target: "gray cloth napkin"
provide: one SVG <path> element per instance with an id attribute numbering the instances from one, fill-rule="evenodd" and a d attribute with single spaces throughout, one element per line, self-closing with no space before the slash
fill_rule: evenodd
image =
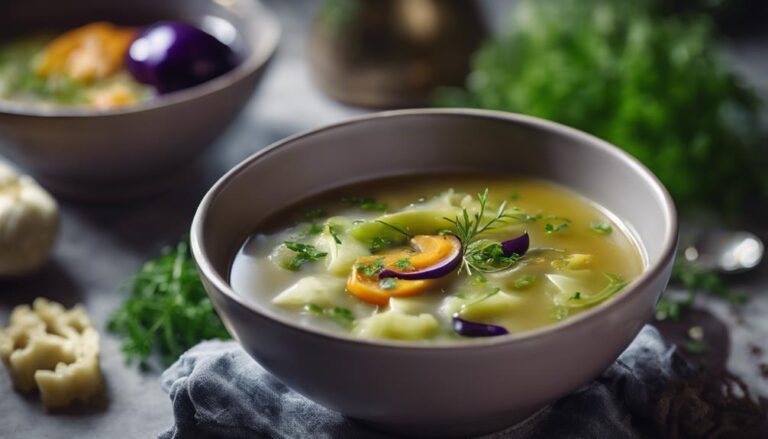
<path id="1" fill-rule="evenodd" d="M 207 341 L 199 344 L 188 351 L 162 375 L 162 384 L 172 399 L 175 423 L 170 429 L 160 435 L 160 439 L 215 438 L 345 438 L 379 439 L 391 437 L 374 431 L 310 401 L 288 388 L 258 365 L 235 342 Z M 651 326 L 645 326 L 633 342 L 600 377 L 521 424 L 484 437 L 485 439 L 606 438 L 614 439 L 643 437 L 636 426 L 647 424 L 653 416 L 651 404 L 671 378 L 686 374 L 690 371 L 686 362 L 670 347 L 665 344 L 657 330 Z"/>

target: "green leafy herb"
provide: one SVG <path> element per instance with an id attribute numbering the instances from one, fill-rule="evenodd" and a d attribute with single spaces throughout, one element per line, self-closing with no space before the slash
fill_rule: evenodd
<path id="1" fill-rule="evenodd" d="M 477 194 L 480 209 L 471 216 L 466 208 L 462 209 L 462 214 L 452 219 L 444 216 L 445 220 L 454 225 L 454 232 L 464 245 L 464 251 L 462 268 L 466 269 L 468 274 L 472 275 L 472 268 L 481 271 L 489 270 L 496 271 L 501 266 L 510 266 L 516 262 L 511 259 L 503 259 L 497 255 L 501 246 L 496 242 L 497 246 L 474 244 L 477 237 L 483 233 L 491 230 L 505 222 L 506 218 L 514 218 L 507 213 L 507 201 L 502 201 L 492 218 L 483 223 L 487 206 L 489 190 L 487 188 L 481 193 Z M 513 258 L 517 255 L 513 255 L 508 258 Z"/>
<path id="2" fill-rule="evenodd" d="M 602 222 L 592 222 L 590 226 L 591 229 L 595 232 L 599 234 L 602 234 L 607 235 L 612 233 L 612 227 L 610 224 Z"/>
<path id="3" fill-rule="evenodd" d="M 314 223 L 309 223 L 309 224 L 305 231 L 304 230 L 304 235 L 308 236 L 320 234 L 323 230 L 323 226 L 322 224 Z"/>
<path id="4" fill-rule="evenodd" d="M 335 244 L 339 245 L 343 243 L 342 242 L 338 235 L 337 231 L 336 231 L 334 226 L 330 224 L 328 224 L 328 231 L 329 233 L 332 237 L 335 243 Z"/>
<path id="5" fill-rule="evenodd" d="M 394 266 L 400 270 L 413 270 L 414 268 L 410 261 L 410 259 L 406 257 L 405 257 L 398 260 L 394 263 Z"/>
<path id="6" fill-rule="evenodd" d="M 602 273 L 608 279 L 608 284 L 599 292 L 593 295 L 586 297 L 580 292 L 575 292 L 564 305 L 571 308 L 578 308 L 592 306 L 602 302 L 611 297 L 623 289 L 628 283 L 623 277 L 615 274 L 607 273 Z"/>
<path id="7" fill-rule="evenodd" d="M 387 237 L 375 236 L 372 241 L 370 248 L 371 252 L 375 253 L 382 250 L 386 249 L 394 245 L 394 241 Z"/>
<path id="8" fill-rule="evenodd" d="M 706 270 L 691 263 L 680 256 L 676 259 L 670 281 L 681 284 L 686 288 L 687 294 L 683 299 L 676 299 L 669 297 L 662 297 L 656 305 L 656 320 L 663 320 L 667 319 L 676 320 L 680 318 L 683 311 L 692 305 L 698 295 L 702 293 L 721 298 L 734 305 L 741 305 L 748 299 L 744 293 L 731 290 L 720 276 L 715 273 Z"/>
<path id="9" fill-rule="evenodd" d="M 305 306 L 305 311 L 316 316 L 326 318 L 345 328 L 349 328 L 353 325 L 355 318 L 354 314 L 349 309 L 340 307 L 324 308 L 314 304 L 309 304 Z"/>
<path id="10" fill-rule="evenodd" d="M 380 258 L 368 264 L 358 264 L 354 267 L 366 277 L 374 277 L 383 269 L 384 265 L 384 258 Z"/>
<path id="11" fill-rule="evenodd" d="M 465 263 L 470 268 L 480 272 L 493 272 L 502 271 L 509 268 L 515 264 L 521 259 L 521 255 L 513 254 L 507 257 L 504 253 L 501 244 L 498 242 L 487 240 L 480 240 L 471 243 L 466 250 L 464 255 Z"/>
<path id="12" fill-rule="evenodd" d="M 404 236 L 408 239 L 411 239 L 412 236 L 407 230 L 400 227 L 396 225 L 386 222 L 382 220 L 376 220 L 376 222 L 381 224 L 391 229 Z"/>
<path id="13" fill-rule="evenodd" d="M 545 231 L 547 234 L 551 234 L 559 232 L 569 227 L 569 223 L 560 223 L 556 225 L 550 224 L 552 223 L 547 223 L 545 226 Z"/>
<path id="14" fill-rule="evenodd" d="M 536 280 L 536 277 L 532 275 L 526 275 L 516 279 L 513 283 L 513 287 L 518 290 L 527 288 L 534 284 Z"/>
<path id="15" fill-rule="evenodd" d="M 383 279 L 379 282 L 379 286 L 383 289 L 387 290 L 394 289 L 397 285 L 397 283 L 396 279 L 392 278 L 386 278 L 384 279 Z"/>
<path id="16" fill-rule="evenodd" d="M 285 268 L 294 271 L 299 270 L 304 264 L 322 259 L 323 257 L 327 256 L 327 253 L 317 250 L 315 246 L 291 241 L 285 241 L 284 244 L 289 250 L 296 252 L 296 255 L 291 260 L 286 263 Z"/>
<path id="17" fill-rule="evenodd" d="M 123 338 L 122 349 L 128 361 L 138 361 L 144 367 L 148 366 L 147 360 L 153 352 L 158 353 L 164 365 L 168 365 L 177 359 L 179 355 L 202 340 L 219 338 L 224 339 L 230 338 L 206 294 L 200 279 L 187 242 L 181 242 L 175 247 L 164 250 L 157 258 L 147 261 L 127 285 L 129 296 L 109 319 L 108 330 Z"/>
<path id="18" fill-rule="evenodd" d="M 386 203 L 377 202 L 374 198 L 368 197 L 361 197 L 354 196 L 350 197 L 345 197 L 341 200 L 344 202 L 358 207 L 364 210 L 377 211 L 386 211 L 388 207 Z"/>
<path id="19" fill-rule="evenodd" d="M 752 198 L 763 203 L 768 196 L 768 173 L 764 172 L 766 155 L 760 153 L 763 132 L 760 128 L 760 111 L 762 104 L 756 92 L 737 76 L 719 50 L 722 45 L 713 38 L 710 18 L 701 13 L 683 18 L 658 16 L 653 9 L 659 1 L 594 0 L 586 8 L 581 0 L 524 0 L 514 14 L 516 21 L 508 28 L 512 31 L 484 45 L 473 61 L 473 71 L 468 77 L 465 90 L 449 88 L 438 93 L 436 105 L 455 107 L 475 107 L 524 113 L 563 123 L 591 133 L 625 149 L 650 168 L 662 181 L 681 207 L 707 207 L 720 215 L 738 215 Z"/>

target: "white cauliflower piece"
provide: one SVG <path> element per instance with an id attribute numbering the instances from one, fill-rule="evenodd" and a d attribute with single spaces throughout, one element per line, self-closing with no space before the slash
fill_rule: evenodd
<path id="1" fill-rule="evenodd" d="M 31 308 L 27 305 L 19 305 L 12 311 L 9 327 L 0 333 L 0 357 L 5 365 L 16 388 L 24 393 L 39 390 L 44 405 L 49 409 L 63 408 L 77 401 L 86 402 L 102 391 L 102 379 L 99 363 L 99 337 L 83 307 L 79 304 L 67 311 L 61 304 L 37 297 Z"/>
<path id="2" fill-rule="evenodd" d="M 16 276 L 26 274 L 37 269 L 47 261 L 58 234 L 58 208 L 54 199 L 29 176 L 19 174 L 7 164 L 0 162 L 0 276 Z"/>

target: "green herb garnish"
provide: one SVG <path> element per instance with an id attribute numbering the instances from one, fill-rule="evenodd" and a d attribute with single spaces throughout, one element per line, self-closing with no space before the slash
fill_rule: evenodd
<path id="1" fill-rule="evenodd" d="M 354 267 L 359 271 L 365 276 L 370 278 L 375 276 L 383 269 L 384 265 L 384 258 L 380 258 L 368 264 L 358 264 Z"/>
<path id="2" fill-rule="evenodd" d="M 413 270 L 414 268 L 412 264 L 411 263 L 409 258 L 405 257 L 398 260 L 394 263 L 394 266 L 400 270 Z"/>
<path id="3" fill-rule="evenodd" d="M 526 275 L 516 279 L 513 283 L 513 287 L 516 289 L 524 289 L 529 287 L 535 283 L 536 277 L 532 275 Z"/>
<path id="4" fill-rule="evenodd" d="M 337 233 L 333 225 L 329 224 L 327 226 L 329 234 L 331 235 L 335 243 L 335 244 L 339 245 L 343 243 L 342 242 Z"/>
<path id="5" fill-rule="evenodd" d="M 514 264 L 511 259 L 503 259 L 497 255 L 500 248 L 500 243 L 495 243 L 498 247 L 489 248 L 492 244 L 486 245 L 474 244 L 477 237 L 483 233 L 492 230 L 507 219 L 513 217 L 507 213 L 507 201 L 502 201 L 492 218 L 484 222 L 488 199 L 489 190 L 486 188 L 482 193 L 476 194 L 479 202 L 479 210 L 471 216 L 466 208 L 462 208 L 462 214 L 452 218 L 443 217 L 455 227 L 453 231 L 463 244 L 464 250 L 462 268 L 466 268 L 467 274 L 472 275 L 472 268 L 481 271 L 491 270 L 495 271 L 501 266 Z M 514 258 L 514 254 L 508 258 Z"/>
<path id="6" fill-rule="evenodd" d="M 375 253 L 382 250 L 386 249 L 394 245 L 394 243 L 392 239 L 385 237 L 377 236 L 372 239 L 370 248 L 371 252 Z"/>
<path id="7" fill-rule="evenodd" d="M 551 234 L 559 232 L 568 228 L 570 224 L 566 223 L 560 223 L 556 225 L 550 224 L 552 223 L 547 223 L 545 226 L 545 231 L 547 234 Z"/>
<path id="8" fill-rule="evenodd" d="M 323 226 L 322 224 L 314 223 L 310 223 L 306 229 L 303 233 L 308 236 L 320 234 L 323 230 Z"/>
<path id="9" fill-rule="evenodd" d="M 376 222 L 381 224 L 389 228 L 406 237 L 406 239 L 410 239 L 413 237 L 412 236 L 407 230 L 400 227 L 394 224 L 389 223 L 382 220 L 375 220 Z"/>
<path id="10" fill-rule="evenodd" d="M 368 197 L 361 197 L 354 196 L 350 197 L 346 197 L 342 198 L 342 202 L 356 206 L 364 210 L 375 211 L 379 211 L 383 212 L 387 210 L 388 206 L 386 203 L 377 202 L 374 198 Z"/>
<path id="11" fill-rule="evenodd" d="M 129 296 L 111 316 L 108 322 L 108 330 L 122 337 L 122 350 L 128 361 L 138 361 L 143 368 L 148 366 L 147 360 L 153 352 L 158 353 L 164 365 L 169 365 L 184 352 L 202 340 L 213 339 L 230 339 L 229 335 L 215 311 L 204 290 L 187 242 L 181 242 L 175 247 L 164 250 L 157 258 L 147 261 L 127 285 Z"/>
<path id="12" fill-rule="evenodd" d="M 354 314 L 349 309 L 340 307 L 324 308 L 314 304 L 309 304 L 305 306 L 305 311 L 316 316 L 326 318 L 345 328 L 349 328 L 353 325 L 355 318 Z"/>
<path id="13" fill-rule="evenodd" d="M 625 149 L 650 168 L 662 181 L 681 207 L 707 207 L 720 215 L 738 215 L 753 197 L 755 201 L 768 198 L 768 179 L 761 147 L 760 111 L 762 103 L 756 91 L 737 75 L 712 34 L 711 16 L 692 14 L 684 18 L 659 16 L 656 11 L 657 1 L 595 0 L 587 7 L 579 0 L 523 0 L 514 12 L 515 22 L 509 26 L 510 32 L 486 44 L 473 59 L 473 70 L 466 81 L 466 90 L 447 88 L 438 93 L 436 104 L 450 107 L 474 107 L 524 113 L 563 123 L 591 133 Z"/>
<path id="14" fill-rule="evenodd" d="M 569 299 L 570 300 L 581 300 L 581 292 L 576 291 Z"/>
<path id="15" fill-rule="evenodd" d="M 291 241 L 285 241 L 284 244 L 289 250 L 296 252 L 296 255 L 289 261 L 285 264 L 285 268 L 292 271 L 298 271 L 304 264 L 322 259 L 323 257 L 327 256 L 327 253 L 317 250 L 315 246 Z"/>
<path id="16" fill-rule="evenodd" d="M 384 279 L 383 279 L 379 282 L 379 286 L 383 289 L 387 290 L 394 289 L 397 285 L 397 283 L 396 279 L 392 278 L 386 278 Z"/>
<path id="17" fill-rule="evenodd" d="M 564 305 L 571 308 L 576 308 L 592 306 L 602 302 L 611 297 L 623 289 L 628 283 L 623 277 L 615 274 L 607 273 L 602 273 L 608 279 L 608 284 L 599 292 L 591 296 L 586 297 L 580 292 L 575 292 L 567 301 Z"/>
<path id="18" fill-rule="evenodd" d="M 502 271 L 509 268 L 515 264 L 521 259 L 521 255 L 513 254 L 507 257 L 504 253 L 501 244 L 495 241 L 482 240 L 471 243 L 465 253 L 465 263 L 474 270 L 482 272 L 491 272 Z"/>
<path id="19" fill-rule="evenodd" d="M 668 319 L 675 320 L 680 319 L 682 312 L 693 304 L 697 296 L 702 293 L 721 298 L 733 305 L 741 305 L 748 299 L 744 293 L 731 290 L 719 275 L 701 268 L 691 263 L 680 256 L 676 259 L 672 272 L 671 281 L 681 284 L 686 288 L 687 294 L 682 300 L 669 297 L 662 297 L 656 305 L 656 320 L 663 320 Z"/>
<path id="20" fill-rule="evenodd" d="M 612 227 L 610 224 L 602 222 L 597 222 L 597 221 L 591 223 L 590 227 L 593 231 L 597 233 L 606 235 L 612 233 Z"/>

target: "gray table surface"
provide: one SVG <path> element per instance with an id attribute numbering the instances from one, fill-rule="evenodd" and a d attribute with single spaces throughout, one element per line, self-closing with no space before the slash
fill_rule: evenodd
<path id="1" fill-rule="evenodd" d="M 230 167 L 261 148 L 288 135 L 364 112 L 343 106 L 322 95 L 312 83 L 304 55 L 307 24 L 313 5 L 308 1 L 290 2 L 267 1 L 278 13 L 284 28 L 284 37 L 277 56 L 257 94 L 236 123 L 211 149 L 198 166 L 190 170 L 191 178 L 182 186 L 155 198 L 125 205 L 97 206 L 62 201 L 62 233 L 52 261 L 42 272 L 26 280 L 0 284 L 0 322 L 5 323 L 12 306 L 45 295 L 69 305 L 82 301 L 102 331 L 109 316 L 124 298 L 118 284 L 137 270 L 143 261 L 186 233 L 197 204 L 209 186 Z M 108 402 L 103 407 L 47 416 L 36 397 L 24 397 L 14 392 L 6 373 L 0 373 L 0 438 L 21 437 L 37 438 L 104 437 L 135 438 L 154 437 L 172 423 L 171 404 L 160 387 L 157 373 L 143 373 L 125 363 L 119 349 L 119 340 L 103 331 L 102 342 L 102 367 L 107 384 Z M 722 303 L 711 301 L 703 304 L 731 327 L 732 347 L 729 367 L 747 380 L 755 391 L 768 397 L 768 381 L 761 379 L 750 344 L 762 346 L 768 353 L 768 271 L 764 266 L 759 272 L 739 281 L 740 286 L 752 293 L 752 298 L 740 317 L 734 314 Z M 736 63 L 764 89 L 768 89 L 768 65 L 765 61 L 766 42 L 750 42 L 731 47 Z"/>

